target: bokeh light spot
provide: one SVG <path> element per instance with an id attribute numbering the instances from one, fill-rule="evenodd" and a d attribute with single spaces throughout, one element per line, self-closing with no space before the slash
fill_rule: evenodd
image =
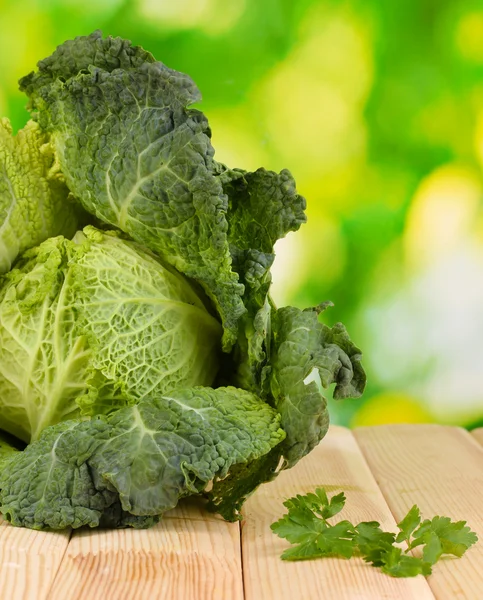
<path id="1" fill-rule="evenodd" d="M 369 398 L 361 407 L 351 421 L 351 427 L 397 423 L 427 423 L 434 422 L 434 419 L 430 413 L 424 406 L 419 398 L 415 398 L 403 392 L 386 392 Z"/>
<path id="2" fill-rule="evenodd" d="M 139 11 L 142 17 L 153 19 L 161 24 L 163 28 L 180 30 L 198 28 L 209 34 L 221 34 L 234 26 L 245 10 L 245 0 L 139 0 Z"/>
<path id="3" fill-rule="evenodd" d="M 275 246 L 276 256 L 272 269 L 273 281 L 271 293 L 277 305 L 283 306 L 292 303 L 291 298 L 308 277 L 315 275 L 319 284 L 329 287 L 340 277 L 345 267 L 346 253 L 344 242 L 340 229 L 334 221 L 328 217 L 319 214 L 316 220 L 310 220 L 295 234 L 290 234 L 285 238 L 277 242 Z M 321 297 L 321 301 L 327 299 Z"/>
<path id="4" fill-rule="evenodd" d="M 270 158 L 267 154 L 265 145 L 259 141 L 256 121 L 252 111 L 248 110 L 246 106 L 239 106 L 222 108 L 206 111 L 213 134 L 213 144 L 216 149 L 216 160 L 228 165 L 235 165 L 239 168 L 253 171 L 257 169 L 263 164 L 266 168 L 270 168 Z"/>
<path id="5" fill-rule="evenodd" d="M 483 63 L 483 11 L 476 11 L 465 14 L 459 21 L 457 25 L 455 39 L 457 48 L 462 57 L 470 61 L 478 63 Z"/>
<path id="6" fill-rule="evenodd" d="M 353 14 L 339 9 L 323 9 L 319 6 L 309 12 L 301 27 L 300 42 L 285 61 L 272 70 L 256 91 L 256 105 L 265 113 L 265 126 L 270 137 L 271 148 L 301 177 L 319 177 L 351 159 L 354 155 L 363 156 L 365 152 L 366 136 L 361 108 L 369 92 L 372 79 L 372 58 L 364 24 L 356 20 Z"/>
<path id="7" fill-rule="evenodd" d="M 423 267 L 454 251 L 459 244 L 471 231 L 478 213 L 482 196 L 481 182 L 477 174 L 467 168 L 456 165 L 447 165 L 438 169 L 422 180 L 415 194 L 408 215 L 405 236 L 405 246 L 408 263 L 411 269 Z"/>

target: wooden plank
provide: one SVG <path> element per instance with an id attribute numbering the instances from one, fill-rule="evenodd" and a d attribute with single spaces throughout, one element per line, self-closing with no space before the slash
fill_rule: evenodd
<path id="1" fill-rule="evenodd" d="M 245 521 L 242 526 L 242 543 L 245 595 L 246 600 L 272 599 L 337 600 L 373 600 L 377 598 L 409 600 L 425 600 L 434 598 L 424 578 L 404 579 L 395 579 L 366 564 L 359 557 L 349 560 L 330 558 L 298 562 L 285 562 L 280 559 L 280 554 L 289 545 L 270 531 L 270 524 L 282 516 L 286 511 L 282 504 L 283 500 L 296 494 L 311 491 L 322 485 L 329 491 L 345 491 L 348 503 L 339 518 L 357 522 L 364 520 L 377 520 L 388 530 L 396 530 L 396 523 L 350 431 L 339 427 L 332 427 L 328 435 L 315 450 L 292 469 L 284 472 L 272 483 L 261 487 L 248 501 L 244 510 Z"/>
<path id="2" fill-rule="evenodd" d="M 417 504 L 427 519 L 437 515 L 448 516 L 456 520 L 466 520 L 471 528 L 478 534 L 481 541 L 471 548 L 462 559 L 446 558 L 435 566 L 428 582 L 437 599 L 480 599 L 483 594 L 483 513 L 482 509 L 483 489 L 483 451 L 468 432 L 460 428 L 437 425 L 389 425 L 384 426 L 357 428 L 354 434 L 383 493 L 396 519 L 400 520 L 412 505 Z"/>
<path id="3" fill-rule="evenodd" d="M 480 445 L 483 445 L 483 428 L 479 428 L 472 431 L 471 432 L 472 436 L 475 438 Z"/>
<path id="4" fill-rule="evenodd" d="M 0 599 L 5 600 L 45 600 L 53 582 L 69 542 L 70 532 L 39 532 L 27 529 L 14 527 L 0 518 Z"/>
<path id="5" fill-rule="evenodd" d="M 173 511 L 154 528 L 146 530 L 93 530 L 74 533 L 50 595 L 49 600 L 167 600 L 243 600 L 243 590 L 239 525 L 226 522 L 205 513 L 203 520 L 199 518 L 200 508 L 195 504 L 191 514 L 189 502 L 178 511 Z"/>

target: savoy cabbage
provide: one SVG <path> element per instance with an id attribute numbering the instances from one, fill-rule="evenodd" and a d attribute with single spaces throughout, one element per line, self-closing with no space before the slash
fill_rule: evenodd
<path id="1" fill-rule="evenodd" d="M 0 511 L 14 524 L 35 528 L 151 526 L 184 495 L 203 494 L 210 508 L 231 520 L 238 519 L 243 502 L 259 485 L 274 478 L 281 468 L 289 468 L 314 448 L 327 432 L 329 422 L 326 401 L 316 382 L 305 382 L 315 368 L 325 389 L 335 383 L 334 398 L 360 397 L 366 382 L 359 351 L 340 322 L 331 328 L 320 322 L 320 314 L 330 303 L 304 310 L 292 307 L 276 308 L 269 294 L 275 242 L 305 223 L 305 199 L 298 194 L 291 172 L 245 171 L 216 162 L 207 118 L 191 106 L 202 97 L 190 77 L 168 68 L 139 46 L 96 33 L 64 43 L 19 83 L 28 96 L 33 119 L 15 139 L 4 122 L 8 142 L 0 146 L 0 274 L 0 366 L 0 429 L 29 444 L 24 450 L 5 436 L 0 439 Z"/>

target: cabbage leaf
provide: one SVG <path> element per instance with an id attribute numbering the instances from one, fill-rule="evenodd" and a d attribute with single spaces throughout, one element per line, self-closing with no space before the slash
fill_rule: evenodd
<path id="1" fill-rule="evenodd" d="M 15 525 L 24 525 L 35 529 L 96 526 L 107 520 L 118 526 L 144 527 L 175 505 L 181 497 L 202 491 L 215 476 L 225 478 L 234 465 L 248 465 L 267 453 L 284 439 L 285 433 L 280 427 L 280 414 L 249 392 L 232 388 L 191 388 L 144 400 L 137 405 L 118 410 L 107 417 L 100 416 L 88 421 L 68 421 L 47 428 L 38 440 L 10 459 L 0 474 L 0 501 L 2 513 Z"/>
<path id="2" fill-rule="evenodd" d="M 24 254 L 17 267 L 8 273 L 0 290 L 0 427 L 24 441 L 35 440 L 46 426 L 81 415 L 102 414 L 135 402 L 152 393 L 164 393 L 179 387 L 211 384 L 217 372 L 221 325 L 209 312 L 201 295 L 186 278 L 134 243 L 88 226 L 71 241 L 62 237 L 52 238 Z"/>
<path id="3" fill-rule="evenodd" d="M 238 320 L 245 311 L 242 300 L 243 288 L 232 268 L 227 234 L 228 228 L 226 217 L 228 201 L 218 176 L 208 123 L 202 112 L 187 107 L 201 99 L 199 90 L 189 77 L 168 68 L 143 50 L 117 38 L 104 38 L 97 32 L 87 37 L 80 37 L 58 48 L 50 58 L 40 62 L 38 71 L 22 79 L 20 85 L 29 96 L 34 118 L 51 134 L 67 184 L 86 209 L 101 220 L 126 232 L 135 240 L 156 252 L 179 271 L 199 282 L 218 308 L 225 329 L 224 348 L 228 351 L 236 340 Z"/>
<path id="4" fill-rule="evenodd" d="M 285 461 L 284 468 L 291 467 L 314 448 L 326 434 L 329 426 L 329 417 L 326 400 L 315 381 L 305 382 L 315 368 L 318 372 L 322 387 L 327 388 L 335 382 L 334 398 L 360 397 L 364 389 L 366 377 L 361 365 L 361 352 L 351 341 L 343 325 L 339 322 L 331 328 L 319 321 L 319 314 L 331 303 L 326 303 L 311 309 L 301 310 L 294 307 L 284 307 L 273 312 L 272 319 L 272 336 L 270 362 L 262 369 L 262 384 L 266 396 L 281 414 L 283 428 L 287 432 L 287 437 L 281 450 Z"/>
<path id="5" fill-rule="evenodd" d="M 29 121 L 25 127 L 14 136 L 8 119 L 0 117 L 0 275 L 8 271 L 20 253 L 40 243 L 50 237 L 62 234 L 69 238 L 76 232 L 77 218 L 75 205 L 69 198 L 69 191 L 64 182 L 49 135 L 33 121 Z"/>

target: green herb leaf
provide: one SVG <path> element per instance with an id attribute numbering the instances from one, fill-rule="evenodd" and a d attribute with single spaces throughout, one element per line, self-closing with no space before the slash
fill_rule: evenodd
<path id="1" fill-rule="evenodd" d="M 393 547 L 388 551 L 381 555 L 382 563 L 382 570 L 383 572 L 394 577 L 413 577 L 420 574 L 427 575 L 431 574 L 431 566 L 419 558 L 403 553 L 402 549 L 398 547 Z"/>
<path id="2" fill-rule="evenodd" d="M 355 555 L 361 556 L 365 562 L 380 568 L 385 573 L 393 577 L 411 577 L 431 574 L 433 565 L 444 552 L 460 556 L 478 539 L 464 521 L 452 522 L 448 517 L 437 517 L 422 522 L 419 508 L 415 505 L 411 508 L 406 516 L 398 523 L 399 533 L 384 532 L 377 521 L 362 522 L 355 526 L 345 519 L 332 526 L 327 520 L 341 511 L 345 504 L 346 499 L 343 492 L 329 498 L 324 488 L 317 488 L 315 492 L 296 496 L 285 501 L 284 506 L 289 509 L 287 514 L 271 526 L 272 532 L 296 545 L 284 551 L 281 558 L 285 560 L 303 560 L 331 556 L 349 558 Z M 412 556 L 411 549 L 423 545 L 422 557 Z M 408 545 L 406 551 L 394 544 L 406 541 Z"/>
<path id="3" fill-rule="evenodd" d="M 396 542 L 400 543 L 401 542 L 405 541 L 409 542 L 411 535 L 416 528 L 421 522 L 420 509 L 414 504 L 405 517 L 398 523 L 398 527 L 400 531 L 396 538 Z"/>
<path id="4" fill-rule="evenodd" d="M 422 545 L 426 545 L 431 547 L 426 551 L 431 558 L 438 559 L 441 554 L 450 554 L 460 557 L 466 552 L 466 550 L 478 541 L 477 535 L 466 525 L 466 521 L 453 522 L 447 517 L 436 516 L 431 520 L 424 520 L 418 529 L 413 534 L 414 539 L 410 545 L 410 549 Z M 441 549 L 436 552 L 437 545 L 434 539 L 436 537 L 440 540 Z M 424 556 L 425 549 L 422 551 Z"/>
<path id="5" fill-rule="evenodd" d="M 356 527 L 356 536 L 355 541 L 358 546 L 360 553 L 366 562 L 369 562 L 375 566 L 382 566 L 383 562 L 382 555 L 386 552 L 391 549 L 395 541 L 395 534 L 387 532 L 381 530 L 378 522 L 361 522 Z"/>

